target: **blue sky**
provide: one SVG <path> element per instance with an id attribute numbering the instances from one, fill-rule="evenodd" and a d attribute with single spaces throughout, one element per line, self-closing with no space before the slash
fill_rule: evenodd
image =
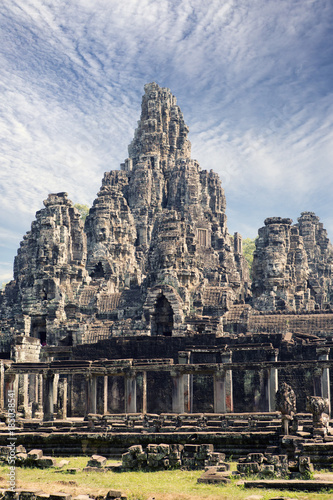
<path id="1" fill-rule="evenodd" d="M 219 173 L 227 198 L 228 227 L 230 232 L 238 231 L 245 237 L 254 237 L 267 216 L 291 217 L 295 222 L 302 211 L 308 210 L 317 213 L 333 240 L 333 154 L 333 3 L 329 0 L 211 0 L 204 6 L 201 0 L 8 0 L 2 0 L 0 7 L 0 190 L 1 200 L 0 223 L 0 282 L 11 279 L 13 260 L 20 242 L 49 192 L 67 191 L 72 201 L 91 205 L 99 189 L 104 172 L 118 168 L 125 158 L 139 116 L 144 84 L 153 81 L 170 88 L 176 97 L 189 127 L 193 158 L 198 160 L 202 169 L 212 169 Z"/>

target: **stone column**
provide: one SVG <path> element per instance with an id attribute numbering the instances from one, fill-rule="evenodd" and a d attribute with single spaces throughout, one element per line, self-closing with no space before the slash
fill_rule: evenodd
<path id="1" fill-rule="evenodd" d="M 322 393 L 317 395 L 327 399 L 328 399 L 329 403 L 329 417 L 331 414 L 331 407 L 330 384 L 330 371 L 328 367 L 326 368 L 321 369 L 320 392 Z M 328 361 L 329 359 L 330 348 L 329 347 L 325 348 L 320 348 L 316 349 L 316 353 L 319 361 Z"/>
<path id="2" fill-rule="evenodd" d="M 18 375 L 15 376 L 13 389 L 15 394 L 16 404 L 16 410 L 18 409 L 19 397 L 19 383 L 20 375 L 16 374 Z"/>
<path id="3" fill-rule="evenodd" d="M 103 414 L 107 414 L 108 412 L 108 375 L 104 376 L 103 396 Z"/>
<path id="4" fill-rule="evenodd" d="M 137 411 L 136 396 L 136 375 L 134 374 L 130 374 L 126 376 L 125 377 L 125 412 L 128 413 L 136 413 Z"/>
<path id="5" fill-rule="evenodd" d="M 184 413 L 184 375 L 178 372 L 176 373 L 171 373 L 173 386 L 172 395 L 172 413 Z"/>
<path id="6" fill-rule="evenodd" d="M 23 406 L 23 417 L 26 418 L 31 418 L 31 408 L 29 405 L 29 374 L 23 374 L 22 386 L 23 402 L 22 400 Z"/>
<path id="7" fill-rule="evenodd" d="M 47 373 L 43 373 L 43 421 L 53 421 L 54 417 L 54 396 L 53 392 L 54 386 L 54 374 L 49 372 L 45 372 Z"/>
<path id="8" fill-rule="evenodd" d="M 5 407 L 5 390 L 4 392 L 5 384 L 5 379 L 4 372 L 5 374 L 4 367 L 4 361 L 2 360 L 0 360 L 0 410 L 3 410 Z"/>
<path id="9" fill-rule="evenodd" d="M 275 396 L 278 389 L 278 369 L 275 367 L 273 367 L 269 369 L 268 378 L 268 411 L 273 413 L 276 409 L 275 400 Z M 272 361 L 276 362 L 278 357 L 278 353 L 279 353 L 278 349 L 275 349 L 270 355 L 270 361 Z"/>
<path id="10" fill-rule="evenodd" d="M 187 374 L 183 374 L 184 381 L 183 379 L 184 391 L 184 411 L 187 413 L 191 413 L 193 404 L 193 375 Z M 178 354 L 178 364 L 190 364 L 191 360 L 191 351 L 180 351 Z"/>
<path id="11" fill-rule="evenodd" d="M 39 381 L 38 382 L 38 408 L 41 415 L 42 418 L 43 416 L 42 414 L 43 410 L 43 376 L 44 375 L 40 374 L 38 376 Z"/>
<path id="12" fill-rule="evenodd" d="M 54 376 L 54 387 L 53 391 L 54 397 L 54 405 L 57 405 L 58 399 L 58 391 L 59 375 L 57 372 Z"/>
<path id="13" fill-rule="evenodd" d="M 15 401 L 15 410 L 16 412 L 17 404 L 17 392 L 16 383 L 17 375 L 13 373 L 9 374 L 8 375 L 5 371 L 4 382 L 4 406 L 7 410 L 8 408 L 8 399 L 12 400 L 13 398 Z M 14 395 L 13 393 L 14 390 Z"/>
<path id="14" fill-rule="evenodd" d="M 145 371 L 143 372 L 142 373 L 142 381 L 143 387 L 142 392 L 143 390 L 142 397 L 142 413 L 145 414 L 147 413 L 147 372 Z"/>
<path id="15" fill-rule="evenodd" d="M 67 419 L 67 390 L 68 386 L 67 381 L 67 377 L 63 378 L 59 378 L 57 385 L 58 385 L 57 411 L 57 418 L 65 420 Z"/>
<path id="16" fill-rule="evenodd" d="M 96 412 L 96 407 L 97 385 L 97 379 L 96 375 L 94 375 L 90 374 L 87 378 L 87 395 L 86 414 L 90 413 L 95 414 Z"/>
<path id="17" fill-rule="evenodd" d="M 73 379 L 73 375 L 69 374 L 68 376 L 67 374 L 67 398 L 68 402 L 67 407 L 68 413 L 68 417 L 71 417 L 72 415 L 72 393 Z"/>
<path id="18" fill-rule="evenodd" d="M 42 383 L 43 385 L 42 379 L 42 375 L 38 374 L 34 374 L 35 382 L 35 386 L 34 399 L 32 402 L 32 418 L 42 418 Z"/>
<path id="19" fill-rule="evenodd" d="M 214 374 L 214 413 L 228 413 L 233 412 L 233 393 L 232 374 L 232 370 L 226 370 L 222 368 L 222 370 L 218 371 Z M 222 365 L 226 363 L 232 363 L 232 354 L 231 350 L 226 352 L 221 352 L 221 357 Z"/>

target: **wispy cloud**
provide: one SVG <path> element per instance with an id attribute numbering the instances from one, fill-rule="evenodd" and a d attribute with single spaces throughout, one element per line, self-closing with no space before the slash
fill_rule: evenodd
<path id="1" fill-rule="evenodd" d="M 191 131 L 193 154 L 205 169 L 212 168 L 220 173 L 226 192 L 230 230 L 253 236 L 265 217 L 272 215 L 289 215 L 295 219 L 302 210 L 312 210 L 318 213 L 333 237 L 332 190 L 332 106 L 333 49 L 332 45 L 333 7 L 330 0 L 279 1 L 213 0 L 204 6 L 200 0 L 128 0 L 124 2 L 113 0 L 3 0 L 0 7 L 0 187 L 2 206 L 0 225 L 20 239 L 49 192 L 67 191 L 72 200 L 91 204 L 100 185 L 103 172 L 118 167 L 125 157 L 139 116 L 143 85 L 151 80 L 168 87 L 177 97 Z M 7 237 L 0 249 L 2 261 L 11 262 L 15 251 Z"/>

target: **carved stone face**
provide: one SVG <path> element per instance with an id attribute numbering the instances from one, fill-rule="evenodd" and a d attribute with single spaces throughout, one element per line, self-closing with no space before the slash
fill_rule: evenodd
<path id="1" fill-rule="evenodd" d="M 103 219 L 99 219 L 96 224 L 95 229 L 96 242 L 105 242 L 108 240 L 109 236 L 109 228 L 105 220 Z"/>
<path id="2" fill-rule="evenodd" d="M 267 278 L 283 278 L 285 274 L 286 268 L 287 258 L 285 254 L 275 253 L 269 253 L 267 256 L 265 274 Z"/>
<path id="3" fill-rule="evenodd" d="M 154 100 L 157 99 L 158 95 L 158 92 L 156 91 L 151 91 L 149 95 L 149 98 Z"/>
<path id="4" fill-rule="evenodd" d="M 274 226 L 270 226 L 270 230 L 268 238 L 269 240 L 270 245 L 277 246 L 284 245 L 285 243 L 286 235 L 285 231 L 284 226 L 278 225 L 272 225 Z"/>

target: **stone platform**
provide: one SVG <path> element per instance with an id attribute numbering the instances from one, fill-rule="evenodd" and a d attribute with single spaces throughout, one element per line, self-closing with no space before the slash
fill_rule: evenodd
<path id="1" fill-rule="evenodd" d="M 146 446 L 151 443 L 156 444 L 164 443 L 169 444 L 178 443 L 182 444 L 187 443 L 200 444 L 211 443 L 216 451 L 225 453 L 227 457 L 232 456 L 236 459 L 251 452 L 263 453 L 268 446 L 278 446 L 279 436 L 274 432 L 198 432 L 142 433 L 118 433 L 70 432 L 54 432 L 32 432 L 19 434 L 19 443 L 29 451 L 35 448 L 42 448 L 45 454 L 53 456 L 73 456 L 97 454 L 110 458 L 119 459 L 124 452 L 131 446 L 139 444 Z M 8 433 L 0 433 L 0 446 L 8 446 Z"/>

